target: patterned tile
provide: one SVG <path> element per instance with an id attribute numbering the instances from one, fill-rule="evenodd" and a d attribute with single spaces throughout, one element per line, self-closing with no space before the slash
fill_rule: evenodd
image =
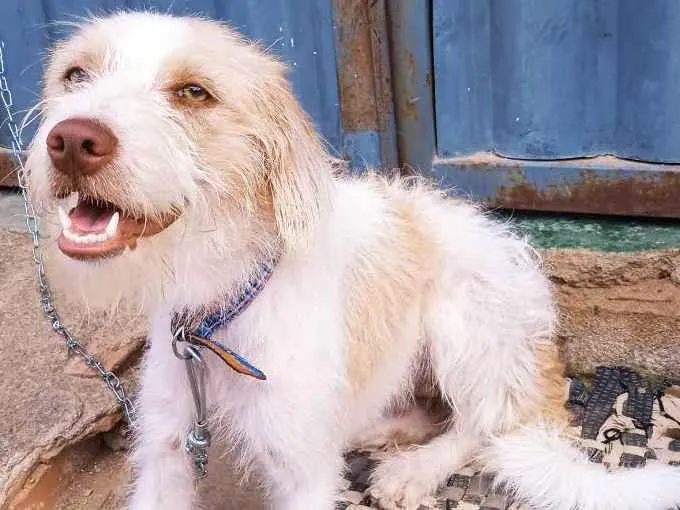
<path id="1" fill-rule="evenodd" d="M 609 470 L 644 466 L 660 462 L 680 466 L 680 387 L 659 388 L 648 385 L 635 373 L 625 368 L 603 368 L 598 370 L 590 388 L 578 380 L 572 381 L 568 405 L 573 415 L 573 426 L 570 431 L 574 437 L 580 437 L 579 446 L 590 455 L 592 461 L 604 464 Z M 421 506 L 418 510 L 530 510 L 527 506 L 513 499 L 502 487 L 493 486 L 493 476 L 477 472 L 468 465 L 450 476 L 447 482 L 431 500 Z M 365 510 L 379 507 L 372 503 L 368 494 L 369 477 L 379 460 L 385 457 L 385 452 L 355 452 L 346 455 L 347 469 L 345 488 L 341 495 L 337 510 Z"/>

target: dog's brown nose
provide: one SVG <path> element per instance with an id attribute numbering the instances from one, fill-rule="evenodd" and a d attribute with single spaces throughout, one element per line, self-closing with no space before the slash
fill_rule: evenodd
<path id="1" fill-rule="evenodd" d="M 56 169 L 64 173 L 73 175 L 78 174 L 94 174 L 103 168 L 113 157 L 118 141 L 112 131 L 105 125 L 92 119 L 80 118 L 71 118 L 63 121 L 54 126 L 48 135 L 46 143 L 49 155 Z"/>

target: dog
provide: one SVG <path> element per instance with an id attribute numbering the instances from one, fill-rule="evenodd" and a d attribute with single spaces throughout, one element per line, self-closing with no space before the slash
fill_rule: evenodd
<path id="1" fill-rule="evenodd" d="M 128 504 L 132 510 L 187 510 L 195 504 L 192 465 L 182 446 L 194 420 L 194 404 L 182 361 L 173 355 L 171 324 L 180 313 L 202 317 L 224 306 L 249 281 L 259 281 L 262 288 L 237 318 L 214 334 L 217 340 L 265 371 L 264 382 L 231 372 L 216 355 L 203 354 L 208 367 L 207 395 L 211 426 L 238 448 L 242 468 L 255 467 L 263 474 L 271 507 L 280 510 L 332 510 L 343 465 L 343 452 L 358 445 L 385 445 L 397 437 L 408 445 L 379 463 L 370 478 L 370 493 L 383 508 L 414 509 L 453 472 L 475 458 L 532 507 L 557 510 L 664 510 L 680 502 L 680 469 L 669 466 L 609 473 L 586 460 L 564 434 L 565 372 L 552 339 L 557 319 L 551 288 L 535 251 L 506 224 L 493 219 L 474 204 L 448 197 L 426 182 L 370 175 L 350 176 L 330 154 L 292 93 L 282 64 L 225 25 L 205 19 L 131 11 L 85 22 L 51 53 L 46 71 L 39 126 L 26 158 L 31 196 L 53 231 L 52 275 L 92 306 L 114 306 L 121 301 L 137 303 L 150 318 L 149 346 L 144 357 L 136 444 L 132 456 L 135 478 Z M 418 395 L 432 395 L 445 408 L 445 418 L 413 406 Z M 262 261 L 273 261 L 270 278 L 264 282 Z"/>

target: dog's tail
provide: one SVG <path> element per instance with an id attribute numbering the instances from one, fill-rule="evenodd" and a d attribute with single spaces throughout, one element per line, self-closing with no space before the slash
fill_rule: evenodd
<path id="1" fill-rule="evenodd" d="M 680 467 L 661 464 L 651 465 L 641 469 L 620 469 L 609 473 L 603 466 L 590 462 L 581 451 L 560 436 L 559 432 L 548 427 L 538 426 L 524 428 L 494 439 L 483 454 L 483 462 L 491 470 L 497 473 L 497 481 L 506 484 L 519 498 L 535 508 L 549 510 L 666 510 L 676 508 L 680 503 Z"/>

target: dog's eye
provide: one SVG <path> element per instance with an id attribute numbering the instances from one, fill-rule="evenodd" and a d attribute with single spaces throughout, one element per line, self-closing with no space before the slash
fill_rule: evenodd
<path id="1" fill-rule="evenodd" d="M 71 68 L 65 73 L 64 78 L 64 82 L 69 86 L 75 85 L 81 83 L 88 81 L 90 77 L 89 73 L 85 69 L 76 66 Z"/>
<path id="2" fill-rule="evenodd" d="M 187 84 L 178 89 L 176 93 L 178 97 L 185 99 L 189 99 L 195 101 L 204 101 L 210 99 L 212 96 L 202 87 L 198 85 L 194 84 Z"/>

